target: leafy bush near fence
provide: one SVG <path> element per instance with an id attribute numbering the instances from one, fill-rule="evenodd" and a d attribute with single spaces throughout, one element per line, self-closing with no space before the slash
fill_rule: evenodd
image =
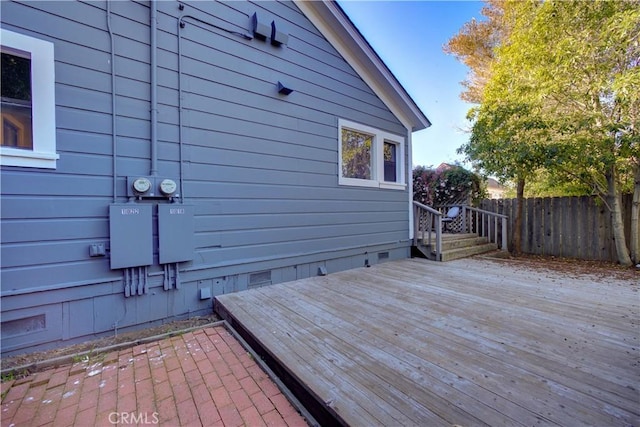
<path id="1" fill-rule="evenodd" d="M 470 203 L 474 205 L 487 196 L 486 190 L 482 178 L 476 174 L 467 170 L 460 166 L 455 165 L 444 168 L 433 169 L 422 166 L 417 166 L 413 171 L 414 200 L 426 205 L 435 206 L 447 205 L 457 203 Z"/>

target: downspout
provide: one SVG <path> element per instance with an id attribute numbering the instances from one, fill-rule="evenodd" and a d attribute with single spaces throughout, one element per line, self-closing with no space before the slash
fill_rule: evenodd
<path id="1" fill-rule="evenodd" d="M 150 176 L 156 176 L 158 172 L 157 137 L 157 116 L 158 112 L 157 107 L 157 5 L 155 0 L 150 0 L 150 105 L 151 120 L 150 127 L 150 151 L 151 163 Z"/>
<path id="2" fill-rule="evenodd" d="M 111 101 L 112 135 L 112 161 L 113 183 L 113 202 L 117 203 L 117 157 L 116 106 L 116 80 L 115 57 L 115 45 L 114 36 L 111 25 L 111 2 L 107 0 L 107 26 L 110 42 L 111 82 Z"/>

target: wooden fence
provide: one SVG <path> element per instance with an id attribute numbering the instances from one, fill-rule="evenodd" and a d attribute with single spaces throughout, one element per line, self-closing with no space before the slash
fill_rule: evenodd
<path id="1" fill-rule="evenodd" d="M 616 261 L 617 257 L 612 232 L 611 214 L 599 198 L 585 196 L 581 197 L 531 198 L 523 200 L 522 250 L 524 253 L 594 260 Z M 508 216 L 509 251 L 513 249 L 514 223 L 516 212 L 516 199 L 484 199 L 479 208 Z M 624 195 L 622 199 L 622 208 L 627 244 L 630 238 L 630 228 L 632 195 Z"/>

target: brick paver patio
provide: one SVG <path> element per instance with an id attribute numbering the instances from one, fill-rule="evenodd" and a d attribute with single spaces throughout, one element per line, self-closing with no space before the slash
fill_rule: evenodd
<path id="1" fill-rule="evenodd" d="M 77 426 L 148 425 L 177 426 L 306 426 L 307 424 L 274 383 L 257 364 L 237 340 L 221 325 L 98 356 L 88 360 L 40 372 L 27 377 L 2 383 L 2 411 L 0 415 L 2 427 L 51 425 L 56 427 Z"/>

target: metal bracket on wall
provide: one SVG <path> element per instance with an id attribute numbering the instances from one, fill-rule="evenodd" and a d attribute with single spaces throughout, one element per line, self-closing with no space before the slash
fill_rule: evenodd
<path id="1" fill-rule="evenodd" d="M 123 269 L 124 293 L 125 297 L 127 298 L 131 296 L 148 294 L 148 267 L 144 266 L 145 267 L 131 267 Z"/>
<path id="2" fill-rule="evenodd" d="M 173 288 L 177 289 L 181 289 L 181 284 L 179 272 L 179 263 L 174 263 L 172 264 L 164 264 L 163 267 L 164 271 L 163 282 L 163 290 L 167 291 Z"/>

